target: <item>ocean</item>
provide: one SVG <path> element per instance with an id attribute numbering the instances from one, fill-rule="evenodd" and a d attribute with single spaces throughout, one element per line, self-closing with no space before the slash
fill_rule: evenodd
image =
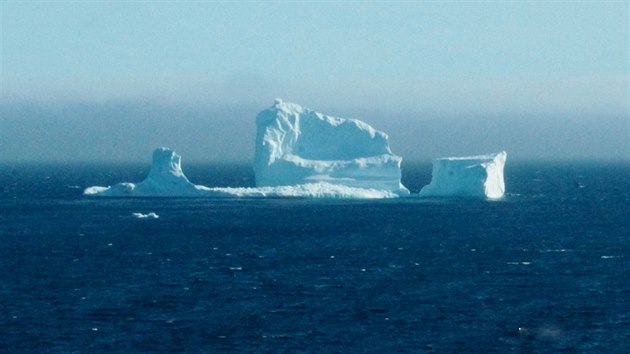
<path id="1" fill-rule="evenodd" d="M 458 199 L 332 200 L 270 198 L 266 199 L 92 198 L 82 196 L 85 186 L 141 181 L 148 172 L 149 165 L 38 164 L 0 166 L 0 352 L 13 353 L 183 352 L 188 353 L 311 353 L 630 353 L 630 164 L 599 162 L 507 162 L 505 173 L 507 196 L 499 201 Z M 253 186 L 252 168 L 245 165 L 196 165 L 183 168 L 190 181 L 209 186 Z M 414 193 L 430 181 L 430 163 L 404 164 L 403 181 Z M 135 218 L 132 213 L 156 213 L 160 218 Z"/>

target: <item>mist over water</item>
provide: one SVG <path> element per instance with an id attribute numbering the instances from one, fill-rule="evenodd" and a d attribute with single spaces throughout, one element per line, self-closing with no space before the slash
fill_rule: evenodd
<path id="1" fill-rule="evenodd" d="M 511 2 L 499 4 L 480 2 L 318 3 L 260 3 L 194 2 L 183 4 L 164 2 L 1 2 L 2 30 L 2 65 L 0 69 L 0 161 L 144 161 L 154 148 L 165 145 L 180 152 L 186 161 L 252 161 L 255 114 L 271 105 L 276 97 L 334 116 L 360 119 L 389 134 L 393 151 L 407 160 L 425 160 L 439 156 L 476 154 L 504 150 L 516 159 L 630 159 L 630 132 L 628 116 L 628 3 L 608 2 L 569 4 L 561 2 Z"/>
<path id="2" fill-rule="evenodd" d="M 35 161 L 98 162 L 149 162 L 152 149 L 162 146 L 170 147 L 182 155 L 184 162 L 229 162 L 250 163 L 254 157 L 255 119 L 258 112 L 271 105 L 273 101 L 264 106 L 249 104 L 238 106 L 210 106 L 186 104 L 166 104 L 132 101 L 128 102 L 76 103 L 39 103 L 25 102 L 0 105 L 0 146 L 3 162 Z M 472 155 L 507 150 L 511 159 L 585 159 L 626 160 L 630 158 L 630 137 L 629 122 L 626 116 L 618 114 L 584 116 L 564 115 L 500 114 L 462 114 L 426 112 L 333 108 L 322 113 L 363 120 L 389 135 L 392 151 L 409 161 L 426 161 L 435 157 Z"/>

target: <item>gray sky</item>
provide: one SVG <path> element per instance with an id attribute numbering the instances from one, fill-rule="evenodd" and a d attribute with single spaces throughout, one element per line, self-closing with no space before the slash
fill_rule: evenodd
<path id="1" fill-rule="evenodd" d="M 1 2 L 1 43 L 0 162 L 27 161 L 148 161 L 152 148 L 165 145 L 175 149 L 188 161 L 248 161 L 253 158 L 256 114 L 279 97 L 324 113 L 363 120 L 389 134 L 393 151 L 409 160 L 424 160 L 434 157 L 485 153 L 505 149 L 511 157 L 524 159 L 583 158 L 630 159 L 630 123 L 628 119 L 628 4 L 624 2 L 418 3 L 381 3 L 359 4 L 313 3 L 303 4 L 261 3 L 35 2 L 9 2 Z"/>

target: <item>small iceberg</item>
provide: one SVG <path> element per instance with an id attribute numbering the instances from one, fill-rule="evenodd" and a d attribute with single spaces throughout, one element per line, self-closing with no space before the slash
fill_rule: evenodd
<path id="1" fill-rule="evenodd" d="M 89 187 L 84 190 L 84 195 L 105 196 L 121 197 L 128 196 L 140 197 L 157 196 L 193 196 L 198 193 L 198 188 L 187 179 L 181 168 L 181 156 L 170 149 L 164 147 L 153 150 L 153 162 L 149 174 L 145 180 L 139 183 L 120 183 L 110 187 L 93 186 Z"/>
<path id="2" fill-rule="evenodd" d="M 477 197 L 492 199 L 499 199 L 503 197 L 505 192 L 504 175 L 504 167 L 507 156 L 506 151 L 492 154 L 467 157 L 457 157 L 439 158 L 433 160 L 432 177 L 430 184 L 422 188 L 419 194 L 420 197 Z"/>

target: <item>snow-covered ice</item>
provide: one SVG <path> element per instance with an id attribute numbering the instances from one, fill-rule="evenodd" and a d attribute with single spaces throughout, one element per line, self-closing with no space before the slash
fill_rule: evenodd
<path id="1" fill-rule="evenodd" d="M 408 195 L 409 191 L 401 183 L 401 157 L 392 154 L 386 134 L 359 120 L 331 117 L 294 104 L 277 99 L 274 105 L 260 113 L 256 119 L 257 128 L 256 149 L 254 164 L 256 187 L 277 186 L 291 186 L 314 183 L 324 183 L 355 188 L 365 188 L 391 192 L 401 195 Z"/>
<path id="2" fill-rule="evenodd" d="M 433 159 L 432 178 L 431 183 L 420 190 L 420 197 L 483 197 L 491 199 L 498 199 L 503 197 L 505 190 L 503 170 L 507 155 L 508 154 L 504 151 L 498 153 L 478 156 L 464 157 L 453 157 Z"/>
<path id="3" fill-rule="evenodd" d="M 273 186 L 253 188 L 242 187 L 238 188 L 213 188 L 191 183 L 184 174 L 181 167 L 181 157 L 173 151 L 163 147 L 155 150 L 153 154 L 153 163 L 148 177 L 140 183 L 120 183 L 110 187 L 94 186 L 84 189 L 84 195 L 106 197 L 247 197 L 251 198 L 264 197 L 287 197 L 336 198 L 377 199 L 384 198 L 395 198 L 400 195 L 391 191 L 372 188 L 361 188 L 323 182 L 307 183 L 289 186 Z"/>

